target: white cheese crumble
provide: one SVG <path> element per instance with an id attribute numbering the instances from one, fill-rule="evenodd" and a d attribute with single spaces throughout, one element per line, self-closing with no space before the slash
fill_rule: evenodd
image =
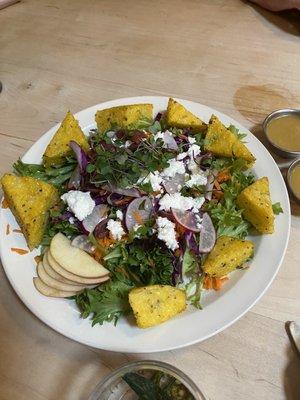
<path id="1" fill-rule="evenodd" d="M 107 224 L 107 228 L 110 232 L 111 235 L 114 240 L 120 240 L 125 233 L 125 232 L 120 221 L 112 220 L 114 219 L 109 219 L 108 223 Z"/>
<path id="2" fill-rule="evenodd" d="M 191 145 L 188 150 L 177 155 L 177 160 L 182 160 L 187 157 L 188 157 L 192 160 L 198 155 L 200 154 L 201 150 L 200 146 L 191 142 L 190 141 Z M 188 139 L 192 139 L 194 138 L 190 138 Z"/>
<path id="3" fill-rule="evenodd" d="M 160 171 L 154 171 L 152 174 L 152 172 L 148 174 L 149 175 L 145 177 L 143 181 L 145 183 L 150 183 L 153 190 L 153 191 L 157 192 L 158 191 L 160 192 L 162 189 L 161 184 L 163 180 L 159 172 Z"/>
<path id="4" fill-rule="evenodd" d="M 204 202 L 204 197 L 192 198 L 194 197 L 187 197 L 183 196 L 179 193 L 174 193 L 172 194 L 166 194 L 159 200 L 160 210 L 170 211 L 171 208 L 177 209 L 181 211 L 193 210 L 191 211 L 196 212 L 197 212 Z"/>
<path id="5" fill-rule="evenodd" d="M 116 211 L 116 216 L 119 220 L 123 220 L 123 212 L 119 210 Z"/>
<path id="6" fill-rule="evenodd" d="M 188 140 L 190 144 L 192 144 L 196 143 L 196 139 L 194 137 L 190 137 L 189 135 Z"/>
<path id="7" fill-rule="evenodd" d="M 179 161 L 174 158 L 168 161 L 169 165 L 169 166 L 162 171 L 162 175 L 165 177 L 169 177 L 170 178 L 174 177 L 177 173 L 180 174 L 184 174 L 185 172 L 185 166 L 183 162 L 181 161 Z"/>
<path id="8" fill-rule="evenodd" d="M 91 214 L 95 206 L 95 203 L 91 196 L 89 192 L 85 192 L 73 190 L 61 195 L 61 199 L 68 205 L 68 209 L 73 212 L 75 216 L 78 220 L 83 221 L 87 216 Z"/>
<path id="9" fill-rule="evenodd" d="M 166 218 L 162 217 L 158 217 L 156 221 L 157 222 L 158 232 L 158 239 L 159 239 L 165 242 L 166 246 L 170 249 L 174 251 L 175 250 L 179 247 L 178 243 L 176 239 L 175 224 Z"/>
<path id="10" fill-rule="evenodd" d="M 189 180 L 185 182 L 185 185 L 188 187 L 199 186 L 206 185 L 207 183 L 207 178 L 206 174 L 202 171 L 200 169 L 200 172 L 195 174 L 191 175 Z"/>

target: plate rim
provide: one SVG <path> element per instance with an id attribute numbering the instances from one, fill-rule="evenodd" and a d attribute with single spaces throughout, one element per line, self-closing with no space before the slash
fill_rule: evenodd
<path id="1" fill-rule="evenodd" d="M 248 304 L 242 312 L 238 312 L 236 316 L 219 328 L 201 337 L 180 344 L 165 346 L 162 348 L 153 349 L 152 347 L 148 349 L 146 345 L 136 350 L 132 348 L 125 349 L 121 346 L 116 346 L 112 349 L 109 345 L 96 344 L 82 337 L 70 336 L 43 314 L 19 291 L 9 273 L 9 265 L 7 265 L 2 249 L 2 237 L 0 241 L 0 254 L 3 267 L 6 277 L 16 293 L 25 306 L 41 321 L 55 331 L 70 339 L 95 348 L 116 352 L 129 353 L 153 353 L 183 348 L 203 341 L 221 332 L 229 327 L 241 318 L 259 301 L 269 288 L 274 280 L 282 264 L 288 246 L 291 228 L 291 217 L 289 197 L 285 183 L 278 166 L 264 145 L 260 142 L 256 136 L 240 123 L 233 118 L 211 107 L 205 105 L 198 102 L 175 97 L 172 97 L 179 102 L 188 103 L 217 114 L 235 122 L 235 124 L 243 127 L 243 128 L 255 143 L 264 148 L 265 154 L 269 156 L 270 160 L 273 164 L 280 174 L 281 185 L 287 200 L 288 209 L 286 210 L 287 226 L 287 234 L 283 251 L 280 258 L 277 262 L 277 266 L 268 282 L 260 291 L 259 296 L 255 295 L 253 299 L 249 300 Z M 100 103 L 86 108 L 74 114 L 76 119 L 80 119 L 82 114 L 90 112 L 94 109 L 102 109 L 127 102 L 129 104 L 134 102 L 138 104 L 141 103 L 147 99 L 147 102 L 163 101 L 167 101 L 169 97 L 165 96 L 133 96 L 115 99 Z M 59 126 L 61 122 L 53 126 L 39 137 L 26 152 L 21 158 L 25 159 L 33 153 L 33 147 L 47 137 L 51 137 Z M 2 214 L 3 210 L 1 207 L 0 226 L 2 225 Z M 82 129 L 86 130 L 87 126 Z"/>

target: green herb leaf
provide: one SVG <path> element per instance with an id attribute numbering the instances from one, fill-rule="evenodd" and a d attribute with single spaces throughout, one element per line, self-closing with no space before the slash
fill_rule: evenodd
<path id="1" fill-rule="evenodd" d="M 276 202 L 278 203 L 274 203 L 272 206 L 273 212 L 275 215 L 280 215 L 278 214 L 283 213 L 283 209 L 282 208 L 280 202 Z"/>
<path id="2" fill-rule="evenodd" d="M 19 159 L 16 163 L 12 164 L 17 175 L 22 176 L 29 176 L 43 181 L 51 184 L 57 187 L 62 192 L 65 190 L 63 184 L 69 180 L 76 166 L 76 161 L 73 159 L 66 159 L 64 164 L 59 165 L 45 168 L 43 165 L 35 164 L 30 164 L 24 163 Z"/>
<path id="3" fill-rule="evenodd" d="M 162 389 L 150 379 L 147 378 L 137 373 L 131 372 L 123 375 L 122 379 L 129 385 L 134 392 L 138 395 L 140 399 L 145 400 L 172 400 L 172 399 L 165 390 Z"/>
<path id="4" fill-rule="evenodd" d="M 193 271 L 194 272 L 197 266 L 197 262 L 195 257 L 188 248 L 187 248 L 184 254 L 182 264 L 182 270 L 183 274 L 186 274 Z"/>
<path id="5" fill-rule="evenodd" d="M 243 140 L 241 140 L 247 136 L 247 134 L 239 133 L 239 129 L 237 129 L 234 125 L 230 125 L 228 128 L 228 130 L 229 130 L 236 135 L 239 140 L 243 142 Z"/>
<path id="6" fill-rule="evenodd" d="M 101 285 L 94 289 L 86 289 L 81 293 L 73 297 L 74 298 L 81 312 L 81 317 L 86 318 L 92 313 L 92 325 L 99 324 L 101 325 L 105 322 L 109 322 L 113 321 L 115 326 L 120 316 L 125 315 L 131 312 L 131 309 L 128 300 L 128 293 L 134 286 L 130 281 L 120 274 L 113 280 Z"/>

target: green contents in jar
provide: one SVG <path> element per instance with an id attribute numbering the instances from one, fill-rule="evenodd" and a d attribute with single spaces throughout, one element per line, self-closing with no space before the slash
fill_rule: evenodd
<path id="1" fill-rule="evenodd" d="M 194 396 L 190 392 L 182 383 L 172 376 L 168 374 L 158 371 L 151 375 L 146 376 L 145 371 L 141 371 L 137 373 L 132 372 L 124 374 L 123 379 L 139 397 L 137 398 L 140 400 L 195 400 Z"/>

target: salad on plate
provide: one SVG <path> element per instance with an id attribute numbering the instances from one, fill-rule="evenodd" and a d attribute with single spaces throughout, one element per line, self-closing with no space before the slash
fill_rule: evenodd
<path id="1" fill-rule="evenodd" d="M 73 115 L 69 111 L 45 150 L 42 164 L 28 164 L 18 160 L 14 165 L 15 174 L 5 174 L 1 179 L 4 196 L 2 206 L 11 209 L 26 239 L 30 251 L 38 247 L 40 253 L 37 260 L 37 277 L 32 278 L 35 288 L 44 296 L 72 299 L 77 305 L 83 318 L 90 317 L 93 325 L 108 322 L 116 324 L 119 318 L 133 313 L 138 327 L 145 328 L 157 325 L 184 311 L 188 305 L 201 309 L 201 296 L 205 291 L 221 290 L 233 271 L 251 267 L 251 261 L 255 254 L 255 246 L 247 237 L 251 234 L 273 234 L 275 215 L 283 211 L 279 203 L 272 204 L 267 177 L 257 177 L 250 171 L 256 159 L 247 147 L 245 135 L 231 125 L 227 127 L 213 114 L 207 124 L 175 100 L 170 98 L 167 109 L 153 116 L 153 104 L 135 104 L 119 106 L 97 111 L 95 118 L 97 127 L 86 137 Z M 11 248 L 20 255 L 29 253 L 27 249 Z"/>

